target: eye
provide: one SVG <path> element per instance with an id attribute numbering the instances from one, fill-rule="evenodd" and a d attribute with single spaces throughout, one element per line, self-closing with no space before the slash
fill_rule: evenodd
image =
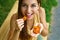
<path id="1" fill-rule="evenodd" d="M 36 5 L 34 4 L 32 4 L 31 7 L 36 7 Z"/>
<path id="2" fill-rule="evenodd" d="M 27 7 L 27 5 L 25 4 L 20 5 L 23 7 Z"/>

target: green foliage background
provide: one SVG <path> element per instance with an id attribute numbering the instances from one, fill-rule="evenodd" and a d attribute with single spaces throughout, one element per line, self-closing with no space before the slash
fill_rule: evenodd
<path id="1" fill-rule="evenodd" d="M 52 7 L 58 6 L 57 5 L 57 1 L 55 0 L 42 0 L 41 4 L 43 8 L 44 6 L 46 13 L 46 21 L 50 23 L 51 19 L 52 12 L 51 14 Z"/>
<path id="2" fill-rule="evenodd" d="M 46 16 L 46 20 L 49 24 L 49 30 L 48 28 L 49 32 L 51 32 L 51 27 L 50 22 L 51 24 L 51 19 L 52 13 L 51 12 L 52 8 L 57 6 L 57 0 L 43 0 L 41 1 L 41 5 L 44 9 L 45 7 Z"/>
<path id="3" fill-rule="evenodd" d="M 1 26 L 7 16 L 11 9 L 16 0 L 0 0 L 0 26 Z"/>
<path id="4" fill-rule="evenodd" d="M 0 0 L 0 27 L 9 13 L 12 7 L 16 0 Z M 46 14 L 46 21 L 50 23 L 51 21 L 51 15 L 52 15 L 51 11 L 52 7 L 53 7 L 57 5 L 57 1 L 55 0 L 41 0 L 41 6 L 45 8 Z"/>

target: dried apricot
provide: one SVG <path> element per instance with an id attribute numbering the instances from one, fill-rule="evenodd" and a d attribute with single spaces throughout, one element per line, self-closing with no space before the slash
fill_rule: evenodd
<path id="1" fill-rule="evenodd" d="M 34 28 L 33 32 L 36 34 L 38 34 L 40 31 L 40 27 L 38 26 L 34 26 Z"/>
<path id="2" fill-rule="evenodd" d="M 24 22 L 27 18 L 25 15 L 23 18 Z"/>

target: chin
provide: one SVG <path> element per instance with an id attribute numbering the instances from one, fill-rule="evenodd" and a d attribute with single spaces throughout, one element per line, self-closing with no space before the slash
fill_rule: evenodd
<path id="1" fill-rule="evenodd" d="M 30 17 L 32 18 L 27 18 L 27 20 L 32 20 L 34 18 Z"/>
<path id="2" fill-rule="evenodd" d="M 33 14 L 30 18 L 28 17 L 27 16 L 27 20 L 32 20 L 33 18 Z"/>
<path id="3" fill-rule="evenodd" d="M 33 18 L 29 18 L 26 20 L 31 20 Z"/>

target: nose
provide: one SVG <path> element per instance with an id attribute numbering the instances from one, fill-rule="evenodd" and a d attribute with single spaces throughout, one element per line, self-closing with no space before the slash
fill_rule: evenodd
<path id="1" fill-rule="evenodd" d="M 27 13 L 31 13 L 32 11 L 31 7 L 28 7 L 27 9 Z"/>

